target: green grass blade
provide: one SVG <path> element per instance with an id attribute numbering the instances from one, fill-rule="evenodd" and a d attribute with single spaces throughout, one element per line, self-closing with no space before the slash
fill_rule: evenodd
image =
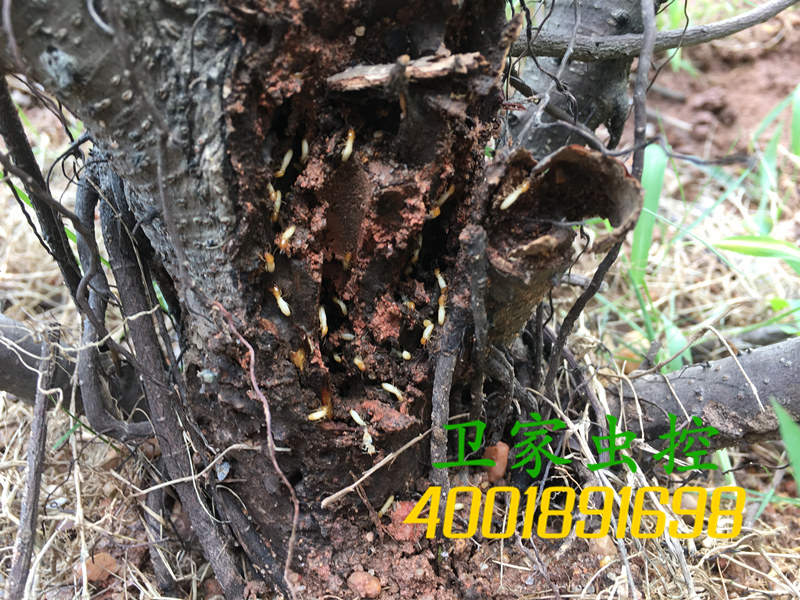
<path id="1" fill-rule="evenodd" d="M 682 333 L 672 320 L 662 313 L 661 317 L 664 327 L 666 338 L 665 350 L 667 356 L 672 356 L 688 345 L 688 340 Z M 687 349 L 665 366 L 664 372 L 668 373 L 679 370 L 685 364 L 691 364 L 692 360 L 691 356 L 691 352 L 689 348 Z"/>
<path id="2" fill-rule="evenodd" d="M 72 434 L 77 430 L 83 426 L 80 420 L 76 420 L 72 427 L 60 436 L 55 442 L 52 447 L 52 452 L 58 451 L 67 441 Z"/>
<path id="3" fill-rule="evenodd" d="M 792 109 L 791 136 L 791 150 L 795 155 L 800 156 L 800 86 L 793 92 Z"/>
<path id="4" fill-rule="evenodd" d="M 599 293 L 593 298 L 597 300 L 607 309 L 614 312 L 618 317 L 632 329 L 636 331 L 644 337 L 647 337 L 647 332 L 628 315 L 629 311 L 625 310 L 625 309 L 621 302 L 613 302 L 601 294 Z"/>
<path id="5" fill-rule="evenodd" d="M 763 235 L 769 234 L 779 215 L 773 215 L 770 210 L 772 203 L 772 192 L 777 189 L 777 151 L 782 129 L 777 127 L 760 159 L 758 175 L 761 193 L 755 219 L 757 230 Z"/>
<path id="6" fill-rule="evenodd" d="M 645 271 L 652 239 L 652 234 L 655 223 L 655 215 L 658 211 L 663 179 L 668 157 L 660 146 L 654 144 L 647 147 L 645 151 L 644 171 L 642 177 L 642 183 L 644 190 L 644 203 L 642 213 L 634 231 L 632 244 L 630 273 L 635 286 L 643 285 Z"/>
<path id="7" fill-rule="evenodd" d="M 792 102 L 794 93 L 800 90 L 800 86 L 798 86 L 793 93 L 790 94 L 773 108 L 761 122 L 753 134 L 752 139 L 758 139 L 763 133 L 775 120 L 786 107 Z"/>
<path id="8" fill-rule="evenodd" d="M 780 240 L 767 236 L 732 236 L 714 244 L 717 248 L 751 256 L 782 259 L 800 275 L 800 248 L 788 241 Z"/>
<path id="9" fill-rule="evenodd" d="M 792 418 L 789 414 L 783 407 L 779 405 L 775 398 L 771 397 L 770 400 L 777 416 L 780 430 L 795 477 L 796 479 L 800 473 L 800 425 L 794 422 Z"/>
<path id="10" fill-rule="evenodd" d="M 647 291 L 644 282 L 637 286 L 634 281 L 632 288 L 635 294 L 640 307 L 640 310 L 645 327 L 647 339 L 651 342 L 656 339 L 656 335 L 651 316 L 642 291 Z"/>
<path id="11" fill-rule="evenodd" d="M 746 178 L 750 175 L 750 169 L 749 167 L 741 173 L 737 179 L 729 182 L 724 192 L 717 198 L 713 204 L 705 209 L 691 224 L 678 228 L 677 234 L 668 242 L 667 248 L 680 241 L 690 233 L 693 229 L 699 225 L 710 215 L 716 210 L 719 205 L 726 201 L 731 194 L 741 187 Z"/>

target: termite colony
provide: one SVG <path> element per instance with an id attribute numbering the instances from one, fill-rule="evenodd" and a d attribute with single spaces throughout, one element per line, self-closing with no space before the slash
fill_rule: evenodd
<path id="1" fill-rule="evenodd" d="M 271 181 L 267 186 L 268 197 L 271 207 L 270 220 L 272 224 L 277 224 L 280 218 L 283 195 L 281 190 L 275 188 Z M 290 224 L 277 236 L 276 244 L 278 251 L 284 254 L 288 254 L 292 238 L 296 231 L 296 225 Z M 291 308 L 281 290 L 276 284 L 271 284 L 270 291 L 275 299 L 279 311 L 287 318 L 291 316 Z M 265 271 L 269 274 L 274 274 L 276 269 L 276 257 L 272 247 L 268 244 L 268 248 L 259 255 Z M 290 147 L 283 155 L 280 166 L 273 174 L 273 181 L 282 179 L 291 165 L 294 152 Z M 304 164 L 308 158 L 308 143 L 304 138 L 301 144 L 300 162 Z"/>
<path id="2" fill-rule="evenodd" d="M 313 329 L 301 326 L 312 357 L 314 353 L 313 330 L 319 331 L 317 342 L 323 360 L 332 376 L 358 377 L 366 386 L 379 390 L 403 411 L 410 397 L 403 389 L 407 376 L 397 381 L 381 381 L 397 367 L 387 367 L 374 350 L 386 341 L 379 342 L 361 333 L 365 319 L 349 302 L 357 301 L 352 295 L 348 297 L 341 281 L 335 287 L 323 278 L 319 303 L 315 312 L 316 322 Z M 430 345 L 437 329 L 446 323 L 448 284 L 440 269 L 420 266 L 420 256 L 423 246 L 423 234 L 421 228 L 409 245 L 406 265 L 402 270 L 409 282 L 405 289 L 428 290 L 399 298 L 391 309 L 402 312 L 402 334 L 398 337 L 392 336 L 390 354 L 398 358 L 401 373 L 406 372 Z M 289 220 L 295 209 L 288 174 L 301 173 L 311 157 L 308 140 L 302 139 L 297 153 L 291 148 L 286 150 L 266 189 L 268 198 L 269 218 L 275 229 L 274 247 L 270 246 L 259 255 L 269 282 L 269 290 L 281 315 L 299 326 L 291 308 L 292 290 L 286 295 L 277 283 L 276 260 L 279 255 L 291 257 L 299 226 Z M 357 151 L 357 136 L 352 126 L 341 136 L 328 161 L 335 168 L 349 168 L 351 161 L 365 162 L 367 157 Z M 455 184 L 444 182 L 430 197 L 423 219 L 429 223 L 441 218 L 444 206 L 457 190 Z M 320 406 L 306 414 L 309 421 L 318 422 L 334 418 L 330 389 L 324 388 L 321 393 L 323 401 Z M 350 417 L 363 432 L 362 449 L 369 454 L 376 452 L 367 424 L 355 410 L 350 410 Z M 357 263 L 357 253 L 342 251 L 337 256 L 345 282 Z M 306 351 L 301 348 L 290 353 L 291 362 L 302 372 L 306 364 Z M 433 261 L 429 256 L 424 262 Z"/>

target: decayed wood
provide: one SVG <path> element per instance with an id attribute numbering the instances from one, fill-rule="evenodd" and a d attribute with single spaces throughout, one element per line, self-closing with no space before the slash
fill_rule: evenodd
<path id="1" fill-rule="evenodd" d="M 488 66 L 488 61 L 478 52 L 467 53 L 444 56 L 426 56 L 416 60 L 410 61 L 405 65 L 405 77 L 410 81 L 421 81 L 445 77 L 455 74 L 466 74 L 472 71 Z M 357 91 L 365 89 L 385 86 L 390 82 L 397 64 L 382 64 L 378 65 L 357 65 L 328 78 L 327 82 L 330 88 L 336 91 Z"/>

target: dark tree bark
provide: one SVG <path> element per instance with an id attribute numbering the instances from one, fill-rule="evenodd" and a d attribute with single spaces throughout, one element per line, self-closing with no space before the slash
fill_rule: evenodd
<path id="1" fill-rule="evenodd" d="M 508 49 L 524 24 L 520 17 L 506 23 L 503 1 L 320 2 L 95 2 L 15 2 L 4 30 L 5 66 L 39 81 L 85 122 L 98 149 L 87 162 L 83 181 L 99 193 L 103 229 L 121 308 L 128 319 L 137 367 L 170 480 L 201 471 L 225 450 L 230 470 L 225 481 L 203 480 L 174 486 L 227 597 L 242 598 L 247 584 L 261 580 L 287 593 L 295 577 L 283 567 L 295 544 L 290 570 L 301 574 L 308 598 L 341 585 L 341 577 L 327 567 L 341 563 L 344 545 L 360 536 L 360 521 L 350 501 L 321 508 L 321 501 L 406 443 L 459 409 L 483 408 L 485 388 L 499 391 L 500 401 L 484 405 L 498 419 L 491 436 L 501 435 L 513 399 L 532 409 L 536 401 L 517 381 L 507 347 L 572 260 L 573 229 L 562 224 L 598 215 L 608 217 L 617 229 L 592 249 L 606 252 L 636 223 L 641 189 L 614 158 L 570 147 L 537 164 L 529 152 L 502 153 L 489 165 L 483 153 L 488 140 L 499 131 L 500 85 Z M 378 506 L 391 494 L 409 498 L 430 465 L 430 446 L 419 442 L 363 482 L 367 499 Z M 182 356 L 171 356 L 152 286 L 156 279 L 178 323 Z M 367 421 L 372 444 L 350 417 L 351 408 Z M 434 430 L 434 452 L 442 450 L 441 430 Z M 486 276 L 469 277 L 478 263 Z M 240 571 L 240 552 L 247 558 L 248 569 Z"/>

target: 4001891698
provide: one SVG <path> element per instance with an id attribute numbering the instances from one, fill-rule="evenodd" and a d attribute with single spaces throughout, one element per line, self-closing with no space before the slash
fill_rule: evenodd
<path id="1" fill-rule="evenodd" d="M 624 538 L 628 533 L 635 538 L 658 538 L 666 531 L 671 537 L 679 539 L 695 538 L 700 535 L 707 519 L 706 533 L 710 538 L 727 539 L 736 537 L 741 532 L 746 496 L 745 490 L 737 486 L 717 487 L 711 493 L 704 487 L 686 486 L 676 488 L 672 494 L 666 487 L 651 486 L 638 488 L 622 487 L 617 493 L 612 487 L 592 486 L 583 488 L 577 498 L 579 512 L 585 517 L 599 517 L 599 524 L 589 531 L 588 519 L 573 519 L 577 492 L 571 487 L 555 486 L 543 488 L 529 487 L 522 494 L 517 487 L 491 487 L 484 493 L 478 487 L 463 486 L 452 488 L 447 495 L 441 530 L 443 537 L 453 539 L 473 537 L 479 529 L 484 539 L 510 538 L 517 529 L 518 519 L 523 518 L 522 537 L 527 538 L 535 534 L 542 538 L 565 538 L 573 529 L 578 538 L 599 538 L 611 534 L 613 512 L 617 515 L 613 532 L 616 538 Z M 426 525 L 426 538 L 435 538 L 440 522 L 441 487 L 433 486 L 428 488 L 405 519 L 403 523 Z M 505 496 L 506 518 L 500 520 L 504 527 L 501 531 L 493 531 L 493 519 L 498 498 Z M 463 530 L 455 531 L 456 513 L 466 508 L 470 509 Z M 646 499 L 661 507 L 645 508 Z M 523 494 L 525 498 L 524 508 L 520 510 Z"/>

